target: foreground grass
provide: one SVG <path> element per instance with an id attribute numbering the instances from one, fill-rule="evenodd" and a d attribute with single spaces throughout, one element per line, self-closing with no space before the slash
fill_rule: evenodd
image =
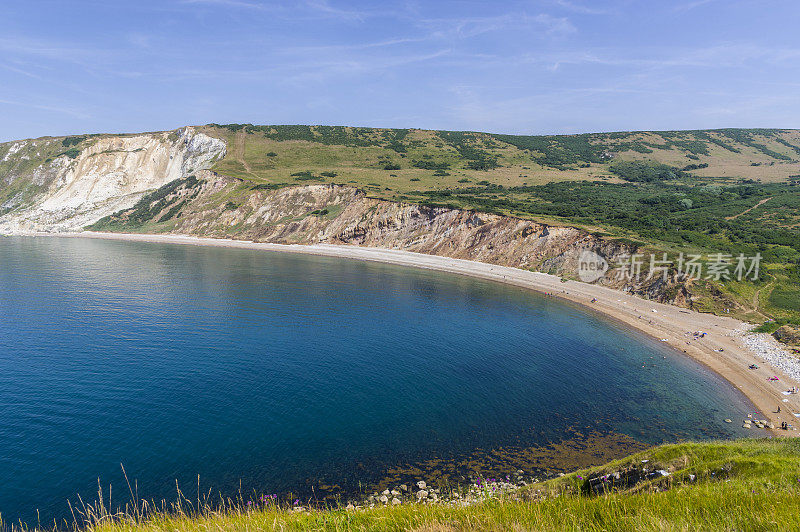
<path id="1" fill-rule="evenodd" d="M 573 530 L 779 530 L 795 528 L 800 522 L 800 502 L 797 491 L 775 490 L 760 483 L 720 484 L 711 486 L 683 487 L 663 493 L 617 494 L 595 498 L 564 496 L 540 502 L 510 501 L 497 500 L 466 508 L 449 508 L 431 505 L 423 506 L 410 505 L 357 512 L 339 511 L 325 511 L 299 515 L 278 511 L 265 511 L 206 516 L 195 519 L 187 517 L 159 517 L 140 524 L 131 523 L 109 524 L 92 527 L 96 531 L 145 531 L 180 530 L 192 531 L 289 530 Z"/>
<path id="2" fill-rule="evenodd" d="M 275 508 L 248 510 L 246 505 L 233 505 L 217 512 L 207 508 L 194 516 L 174 506 L 171 511 L 137 515 L 110 516 L 99 510 L 84 527 L 93 532 L 290 530 L 419 530 L 423 531 L 496 530 L 787 530 L 800 527 L 800 441 L 784 439 L 680 444 L 661 446 L 603 466 L 576 472 L 564 477 L 537 484 L 470 506 L 422 505 L 414 504 L 359 510 L 320 510 L 301 512 Z M 584 493 L 587 477 L 642 465 L 644 459 L 650 470 L 667 469 L 671 475 L 651 481 L 644 481 L 607 495 L 593 496 Z"/>

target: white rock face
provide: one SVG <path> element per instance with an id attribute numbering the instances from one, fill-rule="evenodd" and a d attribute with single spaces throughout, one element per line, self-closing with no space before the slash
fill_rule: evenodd
<path id="1" fill-rule="evenodd" d="M 16 142 L 16 143 L 12 144 L 8 151 L 4 156 L 3 161 L 7 161 L 11 159 L 12 156 L 25 147 L 26 141 Z"/>
<path id="2" fill-rule="evenodd" d="M 20 233 L 38 231 L 74 231 L 118 210 L 131 207 L 148 191 L 211 166 L 213 162 L 225 155 L 226 146 L 224 141 L 197 132 L 189 126 L 173 133 L 166 132 L 122 137 L 103 137 L 85 149 L 74 159 L 63 156 L 42 165 L 33 172 L 32 180 L 38 185 L 51 181 L 48 191 L 38 198 L 31 207 L 0 221 L 0 233 Z M 14 144 L 6 157 L 22 148 Z"/>

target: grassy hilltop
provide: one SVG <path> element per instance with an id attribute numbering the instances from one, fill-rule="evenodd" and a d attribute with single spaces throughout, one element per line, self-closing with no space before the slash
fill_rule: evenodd
<path id="1" fill-rule="evenodd" d="M 217 507 L 200 503 L 200 513 L 190 495 L 174 505 L 156 511 L 130 507 L 126 513 L 111 516 L 99 506 L 90 511 L 88 529 L 94 532 L 317 530 L 404 530 L 437 531 L 483 530 L 609 530 L 620 531 L 667 530 L 794 530 L 800 523 L 800 441 L 793 439 L 671 444 L 651 449 L 611 463 L 499 494 L 488 487 L 483 490 L 483 501 L 467 506 L 456 503 L 409 503 L 350 509 L 297 510 L 271 504 L 253 505 L 242 499 Z"/>

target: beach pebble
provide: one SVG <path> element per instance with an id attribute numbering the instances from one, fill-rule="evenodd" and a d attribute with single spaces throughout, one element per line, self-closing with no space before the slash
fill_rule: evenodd
<path id="1" fill-rule="evenodd" d="M 736 330 L 736 334 L 741 335 L 743 343 L 758 357 L 781 371 L 794 380 L 800 382 L 800 359 L 794 356 L 787 350 L 773 337 L 766 333 L 748 333 L 749 325 L 746 329 Z"/>
<path id="2" fill-rule="evenodd" d="M 427 485 L 425 481 L 418 481 L 417 484 L 418 489 L 423 490 L 425 489 Z"/>
<path id="3" fill-rule="evenodd" d="M 421 490 L 416 493 L 417 499 L 421 500 L 427 498 L 428 496 L 428 492 L 424 490 Z"/>
<path id="4" fill-rule="evenodd" d="M 400 490 L 404 491 L 408 491 L 408 486 L 405 484 L 401 484 L 400 486 Z"/>
<path id="5" fill-rule="evenodd" d="M 381 495 L 378 500 L 382 503 L 386 504 L 389 500 L 387 496 L 385 495 Z"/>
<path id="6" fill-rule="evenodd" d="M 396 505 L 401 504 L 401 500 L 395 497 L 391 501 L 392 505 Z"/>
<path id="7" fill-rule="evenodd" d="M 383 495 L 387 496 L 391 494 L 390 490 L 387 489 L 383 491 L 382 494 Z"/>

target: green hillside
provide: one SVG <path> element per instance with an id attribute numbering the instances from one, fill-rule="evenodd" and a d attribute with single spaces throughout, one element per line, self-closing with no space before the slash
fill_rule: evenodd
<path id="1" fill-rule="evenodd" d="M 713 178 L 715 182 L 735 182 L 743 178 L 766 182 L 784 182 L 800 174 L 800 130 L 732 129 L 696 131 L 596 133 L 575 135 L 525 136 L 482 133 L 330 126 L 258 126 L 246 124 L 204 126 L 204 133 L 226 139 L 229 147 L 228 154 L 215 168 L 219 172 L 250 180 L 285 184 L 332 179 L 322 172 L 336 173 L 335 179 L 370 189 L 375 195 L 389 199 L 408 192 L 449 188 L 486 180 L 496 185 L 519 186 L 570 180 L 595 180 L 622 181 L 611 167 L 621 161 L 643 161 L 671 166 L 698 178 Z"/>

